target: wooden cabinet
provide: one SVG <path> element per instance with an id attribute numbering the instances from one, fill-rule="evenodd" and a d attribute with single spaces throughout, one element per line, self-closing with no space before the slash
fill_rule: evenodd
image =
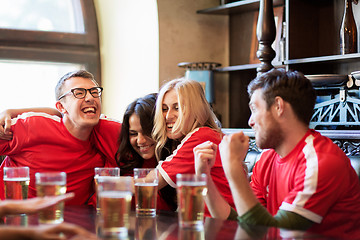
<path id="1" fill-rule="evenodd" d="M 339 39 L 341 22 L 344 8 L 344 0 L 274 0 L 273 5 L 276 19 L 275 23 L 278 28 L 277 37 L 273 46 L 276 51 L 277 55 L 272 62 L 273 66 L 300 71 L 307 75 L 318 74 L 342 74 L 347 75 L 354 71 L 360 71 L 360 53 L 340 55 Z M 228 72 L 230 78 L 229 93 L 230 97 L 229 118 L 231 128 L 248 128 L 247 122 L 250 114 L 246 89 L 249 82 L 256 77 L 258 64 L 256 60 L 257 41 L 256 36 L 256 22 L 259 10 L 260 0 L 242 0 L 206 9 L 198 10 L 198 14 L 224 14 L 229 15 L 230 65 L 216 70 L 220 72 Z M 281 34 L 279 29 L 284 26 L 285 46 L 283 59 L 279 58 L 280 54 L 279 42 Z M 360 3 L 352 6 L 358 29 L 360 29 Z"/>

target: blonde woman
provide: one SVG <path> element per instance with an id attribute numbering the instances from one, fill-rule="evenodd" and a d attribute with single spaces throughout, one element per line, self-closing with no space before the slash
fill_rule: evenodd
<path id="1" fill-rule="evenodd" d="M 220 143 L 223 134 L 217 124 L 217 119 L 206 99 L 202 86 L 197 81 L 182 79 L 173 80 L 167 83 L 161 88 L 157 99 L 153 133 L 153 137 L 157 144 L 155 150 L 157 158 L 164 161 L 160 161 L 158 167 L 160 174 L 159 188 L 169 185 L 176 189 L 176 173 L 195 173 L 193 148 L 206 141 L 210 141 L 216 144 Z M 219 153 L 217 153 L 215 163 L 209 172 L 220 193 L 231 206 L 235 206 L 234 205 L 230 189 L 223 170 Z M 206 208 L 205 215 L 211 216 Z M 165 160 L 164 155 L 169 155 Z"/>

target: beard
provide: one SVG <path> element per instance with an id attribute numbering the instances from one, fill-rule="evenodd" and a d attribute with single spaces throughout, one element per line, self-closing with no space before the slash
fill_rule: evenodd
<path id="1" fill-rule="evenodd" d="M 283 133 L 279 125 L 275 121 L 271 121 L 271 124 L 268 125 L 266 129 L 261 129 L 261 131 L 257 132 L 255 136 L 255 141 L 257 146 L 261 149 L 275 149 L 281 145 L 283 141 Z"/>

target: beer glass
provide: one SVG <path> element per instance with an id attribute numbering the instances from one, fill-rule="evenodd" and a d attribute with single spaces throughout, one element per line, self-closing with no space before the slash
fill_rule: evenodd
<path id="1" fill-rule="evenodd" d="M 135 198 L 136 208 L 136 216 L 156 216 L 156 209 L 157 197 L 159 177 L 158 176 L 158 170 L 155 168 L 135 168 L 134 171 Z"/>
<path id="2" fill-rule="evenodd" d="M 98 189 L 100 208 L 100 214 L 99 223 L 101 235 L 100 237 L 107 238 L 125 238 L 128 236 L 129 220 L 129 216 L 131 207 L 132 193 L 133 184 L 132 177 L 114 177 L 110 178 L 98 178 Z"/>
<path id="3" fill-rule="evenodd" d="M 97 192 L 98 186 L 98 179 L 101 178 L 116 177 L 120 177 L 120 170 L 118 167 L 112 168 L 103 168 L 98 167 L 94 168 L 95 173 L 94 178 L 95 186 L 95 191 Z M 100 212 L 99 201 L 98 193 L 96 196 L 97 203 L 96 206 L 97 211 Z"/>
<path id="4" fill-rule="evenodd" d="M 204 197 L 208 191 L 206 186 L 207 182 L 206 174 L 197 175 L 193 174 L 176 174 L 177 188 L 177 194 L 179 210 L 178 210 L 180 225 L 180 227 L 186 228 L 203 229 L 204 211 Z"/>
<path id="5" fill-rule="evenodd" d="M 29 175 L 29 167 L 4 167 L 4 175 L 3 177 L 5 189 L 5 198 L 8 199 L 27 199 L 28 197 L 28 188 L 30 180 Z"/>
<path id="6" fill-rule="evenodd" d="M 62 195 L 66 193 L 66 172 L 51 172 L 41 173 L 37 172 L 35 174 L 37 195 L 38 197 Z M 39 223 L 48 224 L 54 224 L 63 222 L 64 218 L 64 202 L 60 202 L 60 203 L 39 212 Z"/>

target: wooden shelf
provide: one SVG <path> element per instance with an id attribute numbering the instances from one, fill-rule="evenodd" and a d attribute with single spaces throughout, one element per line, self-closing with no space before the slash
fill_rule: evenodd
<path id="1" fill-rule="evenodd" d="M 284 65 L 292 65 L 297 64 L 318 63 L 324 63 L 328 62 L 345 63 L 356 62 L 360 61 L 360 53 L 353 53 L 355 54 L 337 55 L 326 56 L 316 57 L 304 58 L 298 59 L 286 60 L 283 65 L 279 62 L 273 63 L 274 67 L 284 67 Z M 238 65 L 219 68 L 216 68 L 215 71 L 220 72 L 228 72 L 237 71 L 250 70 L 255 69 L 261 65 L 259 64 L 246 64 L 242 65 Z"/>
<path id="2" fill-rule="evenodd" d="M 245 65 L 228 66 L 229 67 L 216 68 L 215 71 L 220 72 L 227 72 L 238 71 L 249 70 L 253 70 L 260 66 L 260 64 L 243 64 Z M 273 63 L 274 67 L 285 67 L 279 62 L 275 63 Z"/>
<path id="3" fill-rule="evenodd" d="M 261 65 L 259 64 L 243 64 L 245 65 L 227 66 L 229 67 L 216 68 L 215 71 L 220 72 L 226 72 L 235 71 L 246 70 L 255 69 L 259 66 Z"/>
<path id="4" fill-rule="evenodd" d="M 241 0 L 243 1 L 238 1 L 221 5 L 214 7 L 201 10 L 198 10 L 197 13 L 202 14 L 209 14 L 226 15 L 244 12 L 252 11 L 256 11 L 259 9 L 260 1 L 261 0 Z M 284 0 L 274 0 L 273 4 L 276 6 L 284 5 Z"/>
<path id="5" fill-rule="evenodd" d="M 345 62 L 343 63 L 358 61 L 360 60 L 360 53 L 353 53 L 355 54 L 338 55 L 324 56 L 318 57 L 314 57 L 298 59 L 286 60 L 285 63 L 290 65 L 293 64 L 299 64 L 314 63 L 318 63 L 335 61 L 339 63 L 340 62 Z"/>

